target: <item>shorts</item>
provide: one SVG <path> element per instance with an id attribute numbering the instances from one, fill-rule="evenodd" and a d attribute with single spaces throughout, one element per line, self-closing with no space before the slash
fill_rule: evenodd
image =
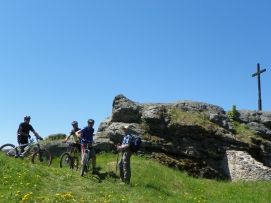
<path id="1" fill-rule="evenodd" d="M 18 144 L 27 144 L 28 142 L 28 137 L 26 136 L 21 135 L 17 135 L 17 140 Z"/>

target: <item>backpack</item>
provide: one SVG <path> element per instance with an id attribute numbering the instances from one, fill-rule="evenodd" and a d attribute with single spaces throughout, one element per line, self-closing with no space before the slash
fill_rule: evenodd
<path id="1" fill-rule="evenodd" d="M 132 153 L 136 153 L 140 148 L 140 146 L 141 142 L 142 142 L 140 137 L 133 137 L 132 135 L 132 141 L 130 147 L 130 149 Z"/>

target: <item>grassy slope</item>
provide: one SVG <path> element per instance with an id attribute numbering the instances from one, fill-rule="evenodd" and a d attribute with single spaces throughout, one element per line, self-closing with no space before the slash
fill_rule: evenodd
<path id="1" fill-rule="evenodd" d="M 0 176 L 1 180 L 0 189 L 0 202 L 37 202 L 120 202 L 156 202 L 179 202 L 241 202 L 259 202 L 263 203 L 271 202 L 271 192 L 270 194 L 271 183 L 262 181 L 256 182 L 219 182 L 214 180 L 196 179 L 189 177 L 183 172 L 175 171 L 143 157 L 136 156 L 132 156 L 132 176 L 131 185 L 120 185 L 117 177 L 116 182 L 114 177 L 116 162 L 116 155 L 103 153 L 97 156 L 97 162 L 101 175 L 97 176 L 88 174 L 84 177 L 80 177 L 80 171 L 61 169 L 58 164 L 59 158 L 54 159 L 51 167 L 44 167 L 31 164 L 29 159 L 25 158 L 24 160 L 10 158 L 0 154 Z"/>

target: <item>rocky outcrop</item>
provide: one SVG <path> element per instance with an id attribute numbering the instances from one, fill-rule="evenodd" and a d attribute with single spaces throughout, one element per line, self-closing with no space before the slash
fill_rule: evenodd
<path id="1" fill-rule="evenodd" d="M 262 163 L 258 162 L 253 158 L 252 159 L 251 155 L 244 151 L 236 151 L 228 150 L 223 160 L 225 168 L 225 171 L 228 170 L 228 175 L 231 181 L 244 180 L 248 181 L 255 180 L 266 180 L 270 181 L 271 179 L 271 170 L 269 167 L 265 167 Z"/>
<path id="2" fill-rule="evenodd" d="M 115 151 L 115 143 L 120 143 L 123 138 L 123 133 L 121 130 L 121 126 L 129 124 L 133 136 L 140 136 L 143 141 L 139 154 L 144 154 L 170 167 L 180 170 L 186 170 L 191 176 L 196 177 L 236 180 L 256 180 L 260 179 L 269 180 L 270 174 L 271 158 L 270 128 L 271 130 L 271 112 L 247 111 L 243 110 L 237 111 L 237 117 L 235 122 L 230 119 L 227 113 L 221 107 L 201 102 L 189 101 L 184 100 L 171 103 L 140 103 L 134 102 L 122 95 L 117 95 L 113 101 L 112 115 L 100 124 L 97 132 L 95 136 L 96 145 L 96 149 L 102 151 Z M 224 160 L 233 160 L 237 155 L 251 161 L 249 165 L 244 162 L 239 162 L 243 167 L 250 171 L 257 171 L 248 176 L 240 175 L 235 175 L 240 169 L 236 162 Z M 235 124 L 236 121 L 245 129 L 250 132 L 250 136 L 248 137 L 237 132 Z"/>

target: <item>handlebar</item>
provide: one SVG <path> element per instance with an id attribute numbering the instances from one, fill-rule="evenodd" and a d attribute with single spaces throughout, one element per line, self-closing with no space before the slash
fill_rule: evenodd
<path id="1" fill-rule="evenodd" d="M 74 146 L 76 143 L 77 142 L 72 142 L 62 141 L 62 143 L 63 143 L 70 146 Z"/>
<path id="2" fill-rule="evenodd" d="M 43 140 L 43 138 L 41 137 L 36 137 L 37 143 L 39 140 Z M 33 137 L 32 140 L 30 135 L 29 134 L 28 138 L 30 141 L 34 141 Z"/>
<path id="3" fill-rule="evenodd" d="M 90 141 L 83 138 L 81 138 L 82 140 L 92 144 L 95 144 L 94 141 Z"/>

